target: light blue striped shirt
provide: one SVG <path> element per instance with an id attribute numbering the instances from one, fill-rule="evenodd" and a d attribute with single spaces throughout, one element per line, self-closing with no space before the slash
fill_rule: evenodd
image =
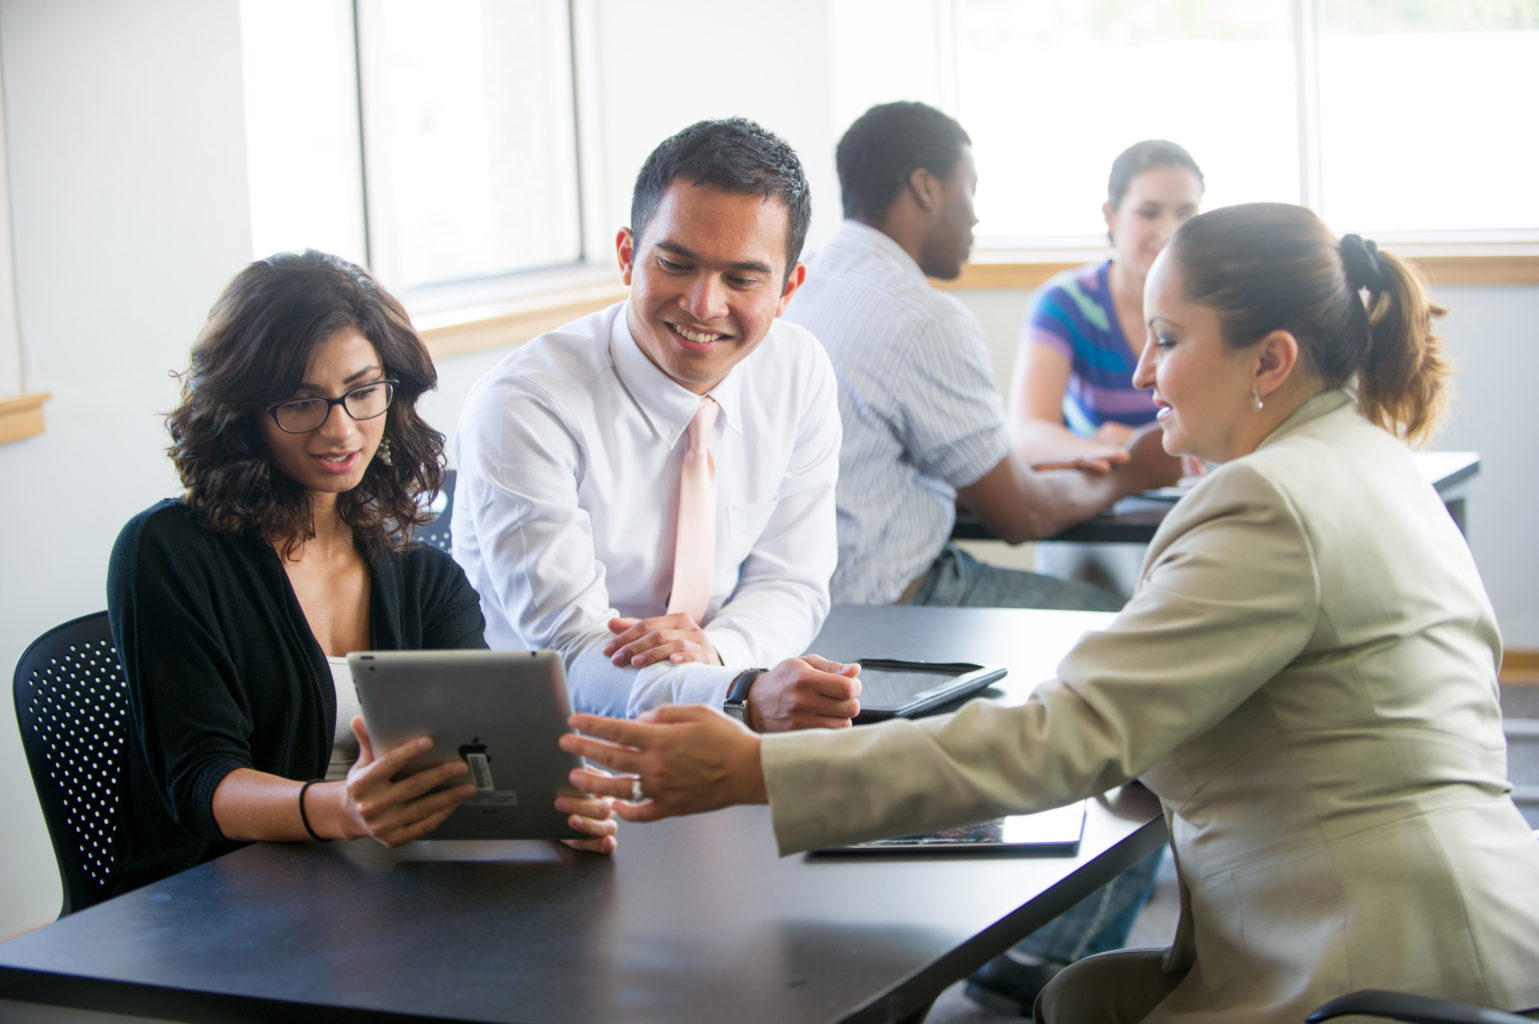
<path id="1" fill-rule="evenodd" d="M 837 490 L 838 565 L 830 585 L 835 603 L 882 604 L 898 601 L 909 584 L 926 571 L 945 546 L 954 523 L 956 491 L 978 481 L 1009 452 L 1002 399 L 994 379 L 988 341 L 979 320 L 955 298 L 931 286 L 912 257 L 881 231 L 846 220 L 829 244 L 809 260 L 806 282 L 791 300 L 785 318 L 808 328 L 825 346 L 835 367 L 843 432 Z"/>

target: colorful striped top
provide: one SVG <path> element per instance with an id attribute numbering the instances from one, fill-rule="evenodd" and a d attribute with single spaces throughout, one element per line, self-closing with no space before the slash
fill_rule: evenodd
<path id="1" fill-rule="evenodd" d="M 1029 344 L 1045 345 L 1062 353 L 1071 361 L 1071 375 L 1063 401 L 1064 422 L 1074 434 L 1090 437 L 1103 422 L 1114 421 L 1136 426 L 1153 421 L 1156 410 L 1149 392 L 1133 387 L 1132 377 L 1137 361 L 1116 316 L 1108 282 L 1110 260 L 1059 273 L 1037 291 L 1021 333 L 1021 348 Z"/>

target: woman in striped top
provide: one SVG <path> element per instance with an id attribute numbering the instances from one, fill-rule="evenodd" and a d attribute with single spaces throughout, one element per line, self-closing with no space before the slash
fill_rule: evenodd
<path id="1" fill-rule="evenodd" d="M 1138 426 L 1153 421 L 1155 408 L 1148 393 L 1133 387 L 1132 375 L 1145 341 L 1142 311 L 1145 278 L 1153 262 L 1177 227 L 1197 213 L 1205 184 L 1199 166 L 1181 146 L 1162 140 L 1147 140 L 1128 148 L 1114 162 L 1103 212 L 1114 252 L 1110 259 L 1059 274 L 1037 291 L 1023 329 L 1009 398 L 1009 418 L 1018 444 L 1046 461 L 1104 453 L 1122 447 Z"/>

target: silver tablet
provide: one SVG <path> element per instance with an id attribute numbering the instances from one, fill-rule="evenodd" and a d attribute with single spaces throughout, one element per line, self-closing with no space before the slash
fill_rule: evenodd
<path id="1" fill-rule="evenodd" d="M 567 779 L 570 771 L 581 766 L 581 759 L 558 748 L 558 737 L 568 731 L 570 708 L 560 656 L 553 652 L 455 650 L 447 651 L 353 652 L 347 658 L 371 742 L 377 751 L 423 734 L 434 738 L 434 748 L 408 763 L 406 774 L 457 758 L 467 761 L 477 793 L 458 807 L 427 839 L 548 839 L 581 837 L 552 803 L 558 793 L 576 793 Z"/>

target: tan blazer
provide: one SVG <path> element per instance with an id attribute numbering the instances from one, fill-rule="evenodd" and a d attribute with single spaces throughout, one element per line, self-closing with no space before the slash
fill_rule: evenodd
<path id="1" fill-rule="evenodd" d="M 1147 1021 L 1297 1021 L 1327 998 L 1363 987 L 1401 989 L 1513 1010 L 1539 1005 L 1539 847 L 1511 800 L 1495 678 L 1501 648 L 1493 613 L 1464 540 L 1400 442 L 1362 418 L 1348 394 L 1336 390 L 1309 400 L 1253 454 L 1216 470 L 1171 512 L 1151 544 L 1135 597 L 1105 632 L 1086 637 L 1023 707 L 974 702 L 954 716 L 853 730 L 765 737 L 762 757 L 781 852 L 1054 806 L 1140 777 L 1164 803 L 1181 883 L 1182 917 L 1166 966 L 1186 976 Z"/>

